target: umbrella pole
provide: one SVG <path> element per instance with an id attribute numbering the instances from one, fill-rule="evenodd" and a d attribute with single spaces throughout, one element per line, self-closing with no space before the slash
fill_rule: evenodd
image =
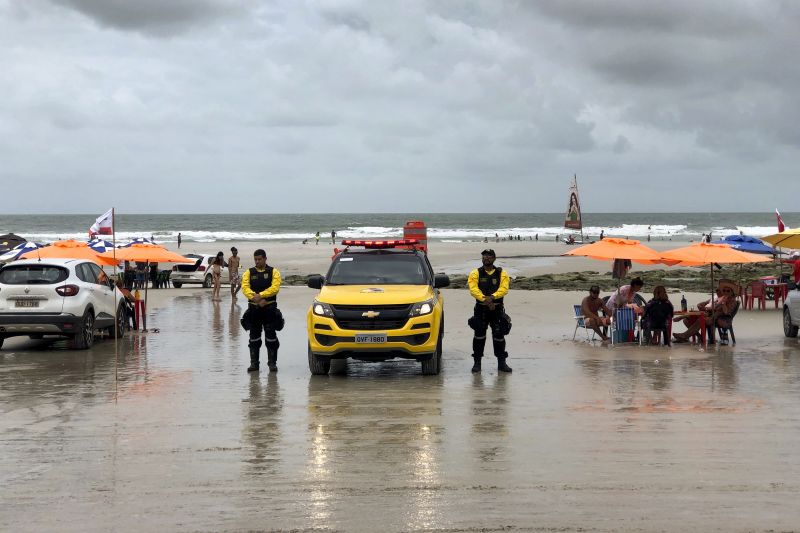
<path id="1" fill-rule="evenodd" d="M 144 309 L 142 315 L 143 331 L 146 332 L 147 330 L 147 324 L 146 320 L 147 308 L 148 285 L 150 266 L 149 261 L 147 261 L 147 266 L 145 272 L 145 298 Z"/>

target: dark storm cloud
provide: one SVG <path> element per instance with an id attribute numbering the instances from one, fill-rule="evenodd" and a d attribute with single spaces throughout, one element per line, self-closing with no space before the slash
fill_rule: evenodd
<path id="1" fill-rule="evenodd" d="M 229 16 L 243 9 L 243 2 L 236 0 L 50 0 L 55 3 L 75 10 L 91 18 L 101 25 L 119 29 L 159 35 L 177 34 L 191 27 L 203 24 L 218 18 Z"/>

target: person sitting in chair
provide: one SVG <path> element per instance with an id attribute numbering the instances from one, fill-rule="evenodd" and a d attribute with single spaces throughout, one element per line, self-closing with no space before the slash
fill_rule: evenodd
<path id="1" fill-rule="evenodd" d="M 668 337 L 667 329 L 668 321 L 672 319 L 674 308 L 668 298 L 667 292 L 664 286 L 660 285 L 654 288 L 653 297 L 645 306 L 642 318 L 642 329 L 644 333 L 644 340 L 655 345 L 659 345 L 662 334 L 665 335 L 665 344 L 669 346 L 670 340 Z"/>
<path id="2" fill-rule="evenodd" d="M 710 299 L 699 303 L 697 308 L 706 314 L 706 327 L 711 333 L 709 342 L 713 344 L 713 331 L 715 327 L 728 328 L 732 325 L 732 317 L 736 304 L 736 297 L 738 293 L 738 285 L 729 280 L 720 280 L 716 293 L 716 297 L 713 301 Z M 687 330 L 682 333 L 674 333 L 673 336 L 676 342 L 687 342 L 692 336 L 697 335 L 700 330 L 700 322 L 699 317 L 694 316 L 685 318 L 684 322 L 687 326 Z"/>
<path id="3" fill-rule="evenodd" d="M 599 296 L 600 292 L 599 286 L 593 285 L 589 290 L 589 295 L 583 299 L 581 306 L 581 313 L 584 317 L 586 327 L 588 327 L 601 337 L 603 342 L 607 342 L 609 339 L 606 333 L 611 320 L 611 312 Z M 602 310 L 606 316 L 601 316 L 597 313 Z"/>
<path id="4" fill-rule="evenodd" d="M 632 279 L 630 284 L 622 286 L 609 297 L 606 305 L 612 312 L 619 308 L 628 307 L 633 308 L 637 314 L 641 312 L 641 308 L 634 303 L 634 295 L 643 288 L 643 282 L 641 278 L 637 277 Z"/>

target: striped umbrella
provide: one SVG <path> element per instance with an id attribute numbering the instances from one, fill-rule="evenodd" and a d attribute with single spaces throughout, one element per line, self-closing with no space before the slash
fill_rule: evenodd
<path id="1" fill-rule="evenodd" d="M 140 237 L 132 239 L 130 241 L 126 243 L 119 246 L 121 248 L 127 248 L 135 244 L 153 244 L 153 242 L 149 239 L 143 237 Z"/>
<path id="2" fill-rule="evenodd" d="M 96 238 L 89 241 L 88 242 L 89 247 L 93 249 L 99 253 L 103 253 L 109 250 L 113 249 L 113 243 L 99 238 Z"/>
<path id="3" fill-rule="evenodd" d="M 30 251 L 40 248 L 44 247 L 45 245 L 33 242 L 26 242 L 19 245 L 5 253 L 0 256 L 0 262 L 8 262 L 13 261 L 17 259 L 22 255 Z"/>

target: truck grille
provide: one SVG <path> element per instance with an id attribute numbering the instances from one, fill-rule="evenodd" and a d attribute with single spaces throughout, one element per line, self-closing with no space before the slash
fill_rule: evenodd
<path id="1" fill-rule="evenodd" d="M 408 320 L 411 305 L 407 304 L 399 305 L 376 305 L 372 306 L 358 305 L 331 305 L 335 321 L 340 328 L 354 330 L 391 330 L 403 328 Z M 378 316 L 370 318 L 362 315 L 369 312 L 378 313 Z"/>

